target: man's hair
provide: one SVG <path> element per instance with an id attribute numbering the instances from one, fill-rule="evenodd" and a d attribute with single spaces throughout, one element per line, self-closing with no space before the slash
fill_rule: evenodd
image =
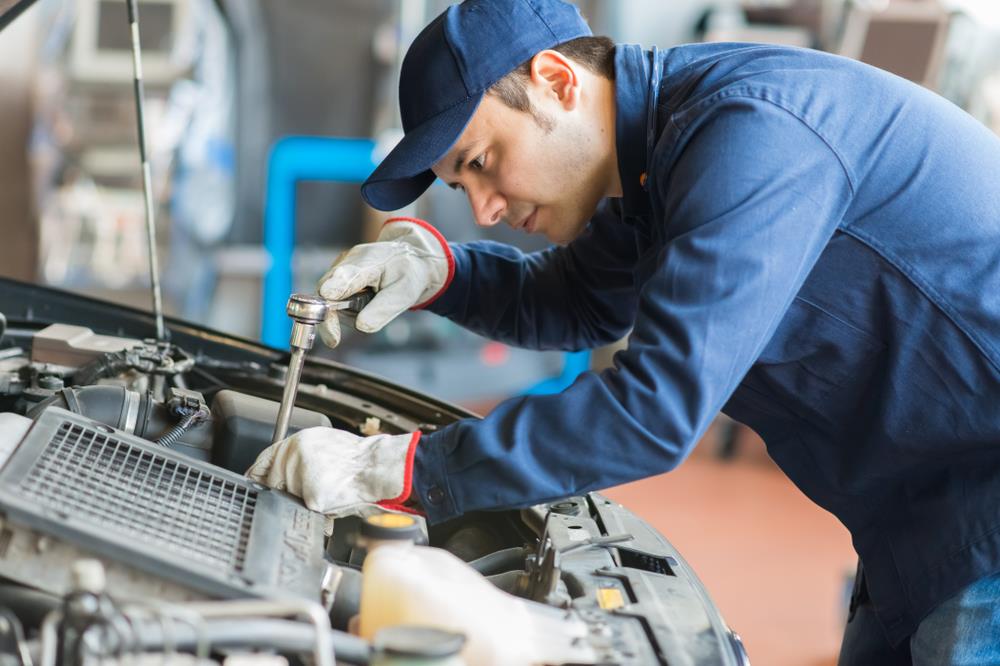
<path id="1" fill-rule="evenodd" d="M 602 36 L 584 36 L 556 45 L 552 49 L 573 60 L 592 72 L 610 80 L 614 80 L 614 53 L 615 43 L 610 38 Z M 513 109 L 531 114 L 537 123 L 545 129 L 550 130 L 552 121 L 541 114 L 533 107 L 527 94 L 526 83 L 530 78 L 530 67 L 532 59 L 528 59 L 489 88 L 487 92 L 496 97 L 507 106 Z"/>

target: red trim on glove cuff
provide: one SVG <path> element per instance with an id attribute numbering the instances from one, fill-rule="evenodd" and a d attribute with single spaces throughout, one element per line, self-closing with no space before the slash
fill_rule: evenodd
<path id="1" fill-rule="evenodd" d="M 402 504 L 398 504 L 387 501 L 380 501 L 375 503 L 382 508 L 397 512 L 401 512 L 413 515 L 422 516 L 426 517 L 425 513 L 413 507 L 407 506 Z"/>
<path id="2" fill-rule="evenodd" d="M 390 509 L 404 511 L 410 513 L 420 513 L 413 509 L 402 505 L 410 498 L 412 490 L 413 471 L 416 448 L 421 435 L 421 431 L 417 430 L 412 435 L 406 454 L 404 471 L 403 488 L 401 493 L 396 497 L 387 499 L 377 502 L 378 505 Z"/>
<path id="3" fill-rule="evenodd" d="M 404 217 L 395 217 L 387 220 L 383 226 L 393 222 L 403 221 L 413 223 L 423 228 L 431 233 L 438 241 L 441 245 L 445 254 L 448 265 L 448 271 L 444 284 L 435 294 L 425 301 L 410 308 L 412 310 L 419 310 L 424 308 L 439 298 L 447 289 L 450 285 L 453 279 L 455 270 L 455 260 L 447 241 L 441 233 L 429 223 L 424 220 L 418 218 Z"/>

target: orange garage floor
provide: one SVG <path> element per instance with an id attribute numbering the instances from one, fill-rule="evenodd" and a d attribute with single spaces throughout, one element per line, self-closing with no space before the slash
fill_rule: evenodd
<path id="1" fill-rule="evenodd" d="M 638 514 L 666 536 L 699 575 L 729 625 L 742 636 L 753 666 L 829 666 L 835 664 L 842 631 L 845 577 L 852 573 L 856 561 L 847 530 L 834 518 L 807 499 L 769 460 L 760 441 L 746 430 L 740 434 L 738 454 L 731 462 L 715 459 L 710 441 L 703 441 L 688 460 L 673 472 L 608 490 L 606 494 Z"/>

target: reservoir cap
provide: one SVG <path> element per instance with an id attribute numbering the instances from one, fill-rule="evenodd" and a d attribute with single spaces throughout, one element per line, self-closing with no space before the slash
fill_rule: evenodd
<path id="1" fill-rule="evenodd" d="M 385 512 L 365 517 L 360 528 L 360 536 L 365 539 L 372 540 L 404 540 L 419 543 L 424 541 L 423 534 L 419 524 L 415 518 L 406 514 Z"/>

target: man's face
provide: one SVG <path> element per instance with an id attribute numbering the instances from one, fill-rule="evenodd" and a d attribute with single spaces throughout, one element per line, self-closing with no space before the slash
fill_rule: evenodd
<path id="1" fill-rule="evenodd" d="M 565 244 L 581 234 L 603 195 L 594 143 L 580 113 L 567 112 L 556 103 L 536 108 L 541 116 L 538 120 L 529 113 L 512 109 L 488 93 L 457 142 L 444 158 L 433 167 L 434 173 L 451 187 L 466 191 L 477 225 L 490 226 L 503 222 L 529 233 L 543 233 L 550 241 Z"/>

